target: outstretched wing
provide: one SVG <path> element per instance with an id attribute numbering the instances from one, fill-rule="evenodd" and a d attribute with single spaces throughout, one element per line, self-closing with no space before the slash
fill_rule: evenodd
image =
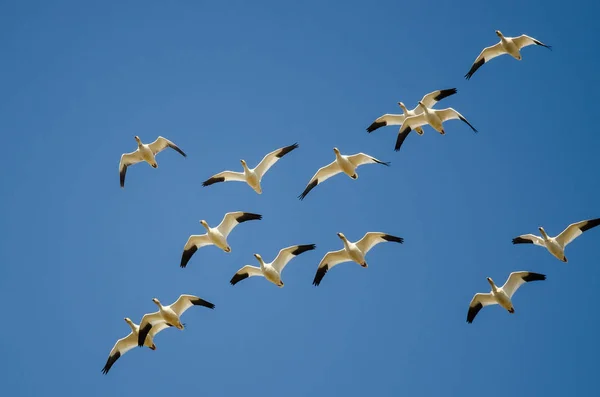
<path id="1" fill-rule="evenodd" d="M 263 215 L 247 212 L 239 211 L 235 212 L 226 213 L 222 221 L 217 227 L 217 228 L 221 233 L 224 237 L 227 237 L 235 227 L 241 223 L 248 221 L 255 220 L 261 220 Z"/>
<path id="2" fill-rule="evenodd" d="M 256 167 L 255 170 L 260 180 L 268 170 L 281 158 L 290 152 L 298 147 L 298 143 L 293 143 L 295 144 L 281 148 L 280 148 L 266 155 Z"/>
<path id="3" fill-rule="evenodd" d="M 521 285 L 527 282 L 536 281 L 546 280 L 546 275 L 531 272 L 523 271 L 517 272 L 512 272 L 509 276 L 506 282 L 502 287 L 503 291 L 511 298 L 516 291 Z"/>
<path id="4" fill-rule="evenodd" d="M 123 355 L 137 345 L 137 341 L 135 335 L 131 333 L 125 337 L 118 340 L 115 344 L 110 353 L 106 363 L 102 370 L 104 374 L 108 373 L 114 363 Z"/>
<path id="5" fill-rule="evenodd" d="M 502 47 L 501 42 L 500 42 L 492 46 L 484 48 L 474 62 L 470 70 L 465 76 L 468 81 L 476 71 L 485 63 L 496 57 L 505 53 Z"/>
<path id="6" fill-rule="evenodd" d="M 185 245 L 180 264 L 180 267 L 185 268 L 187 264 L 196 251 L 201 247 L 213 244 L 207 234 L 201 235 L 191 235 Z"/>
<path id="7" fill-rule="evenodd" d="M 155 155 L 163 150 L 168 147 L 172 148 L 186 158 L 187 156 L 179 147 L 169 140 L 161 136 L 159 136 L 156 140 L 148 145 L 154 155 Z"/>
<path id="8" fill-rule="evenodd" d="M 206 307 L 210 309 L 214 309 L 215 305 L 201 298 L 192 295 L 182 294 L 174 303 L 170 305 L 171 309 L 179 316 L 180 316 L 188 309 L 193 306 L 201 306 Z"/>
<path id="9" fill-rule="evenodd" d="M 124 186 L 127 167 L 142 161 L 143 160 L 138 150 L 128 153 L 122 154 L 120 161 L 119 167 L 120 181 L 120 185 L 123 189 Z"/>
<path id="10" fill-rule="evenodd" d="M 448 89 L 438 90 L 425 95 L 421 101 L 426 107 L 431 108 L 438 102 L 443 99 L 449 96 L 453 95 L 457 93 L 457 89 L 455 88 Z"/>
<path id="11" fill-rule="evenodd" d="M 532 45 L 537 45 L 542 46 L 546 48 L 551 49 L 551 46 L 543 44 L 543 43 L 529 36 L 523 34 L 523 35 L 517 37 L 512 39 L 514 44 L 518 47 L 519 50 L 524 47 Z"/>
<path id="12" fill-rule="evenodd" d="M 586 231 L 599 225 L 600 225 L 600 217 L 595 219 L 586 220 L 571 224 L 556 237 L 557 242 L 564 247 Z"/>
<path id="13" fill-rule="evenodd" d="M 384 114 L 378 118 L 366 129 L 368 133 L 370 133 L 376 130 L 381 127 L 392 125 L 401 125 L 405 118 L 405 114 Z"/>
<path id="14" fill-rule="evenodd" d="M 248 265 L 246 265 L 236 272 L 230 281 L 230 284 L 233 285 L 237 284 L 240 281 L 245 279 L 249 277 L 258 276 L 264 276 L 260 268 Z"/>
<path id="15" fill-rule="evenodd" d="M 369 155 L 363 153 L 359 153 L 357 154 L 351 155 L 347 157 L 350 162 L 356 167 L 366 164 L 372 164 L 376 163 L 388 166 L 391 164 L 388 162 L 383 162 Z"/>
<path id="16" fill-rule="evenodd" d="M 466 123 L 474 132 L 478 132 L 461 114 L 454 109 L 452 108 L 445 108 L 447 109 L 438 110 L 434 110 L 437 115 L 441 118 L 442 122 L 453 119 L 458 119 Z"/>
<path id="17" fill-rule="evenodd" d="M 303 200 L 308 193 L 315 187 L 326 180 L 342 171 L 336 160 L 326 166 L 321 167 L 311 179 L 303 192 L 298 196 L 300 200 Z"/>
<path id="18" fill-rule="evenodd" d="M 309 244 L 305 245 L 297 245 L 285 248 L 280 250 L 276 258 L 273 260 L 272 265 L 280 274 L 289 261 L 291 261 L 294 257 L 303 253 L 310 250 L 314 250 L 317 246 L 314 244 Z"/>
<path id="19" fill-rule="evenodd" d="M 545 247 L 545 244 L 543 239 L 539 237 L 532 234 L 524 234 L 512 239 L 513 244 L 534 244 L 540 246 Z"/>
<path id="20" fill-rule="evenodd" d="M 203 187 L 209 186 L 213 184 L 221 182 L 234 181 L 246 182 L 244 174 L 239 172 L 227 171 L 222 172 L 214 175 L 202 183 Z"/>
<path id="21" fill-rule="evenodd" d="M 404 239 L 400 237 L 398 237 L 384 233 L 378 232 L 368 232 L 355 244 L 361 250 L 364 255 L 372 249 L 376 245 L 380 243 L 387 242 L 392 242 L 403 243 Z"/>
<path id="22" fill-rule="evenodd" d="M 338 264 L 351 261 L 350 257 L 346 253 L 345 249 L 341 249 L 341 250 L 329 252 L 323 257 L 319 265 L 315 276 L 312 284 L 318 287 L 326 273 L 333 267 Z"/>
<path id="23" fill-rule="evenodd" d="M 472 323 L 475 317 L 478 313 L 483 307 L 488 305 L 497 304 L 496 300 L 493 297 L 491 293 L 476 293 L 470 303 L 468 312 L 467 317 L 467 323 Z"/>

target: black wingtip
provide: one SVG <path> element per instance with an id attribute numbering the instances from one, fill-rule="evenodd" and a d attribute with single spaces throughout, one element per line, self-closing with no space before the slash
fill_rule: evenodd
<path id="1" fill-rule="evenodd" d="M 482 58 L 479 62 L 474 63 L 469 71 L 465 76 L 465 77 L 468 81 L 476 71 L 485 63 L 485 59 Z"/>
<path id="2" fill-rule="evenodd" d="M 240 274 L 236 273 L 234 275 L 230 281 L 230 283 L 232 286 L 245 279 L 249 277 L 249 273 L 242 273 Z"/>
<path id="3" fill-rule="evenodd" d="M 385 122 L 377 122 L 375 121 L 366 129 L 368 133 L 370 133 L 378 129 L 378 128 L 386 126 L 388 124 Z"/>
<path id="4" fill-rule="evenodd" d="M 303 200 L 306 196 L 318 183 L 318 179 L 316 179 L 308 185 L 305 189 L 298 197 L 301 200 Z"/>
<path id="5" fill-rule="evenodd" d="M 216 306 L 212 303 L 200 298 L 192 300 L 190 300 L 193 305 L 207 307 L 205 308 L 214 309 L 215 307 Z"/>
<path id="6" fill-rule="evenodd" d="M 204 187 L 209 186 L 216 183 L 223 182 L 225 181 L 225 177 L 212 177 L 202 183 L 203 188 Z"/>
<path id="7" fill-rule="evenodd" d="M 280 158 L 284 156 L 293 150 L 299 147 L 298 143 L 297 142 L 293 144 L 285 147 L 276 155 L 276 157 Z"/>
<path id="8" fill-rule="evenodd" d="M 483 307 L 482 303 L 480 302 L 479 302 L 474 306 L 469 308 L 467 316 L 467 323 L 471 324 L 478 313 Z"/>
<path id="9" fill-rule="evenodd" d="M 436 102 L 441 100 L 449 96 L 453 95 L 457 93 L 457 89 L 455 88 L 452 88 L 448 89 L 444 89 L 440 90 L 440 92 L 434 99 Z"/>
<path id="10" fill-rule="evenodd" d="M 537 281 L 541 281 L 546 280 L 546 275 L 538 273 L 529 272 L 526 276 L 522 277 L 525 282 Z"/>
<path id="11" fill-rule="evenodd" d="M 513 244 L 533 244 L 533 241 L 528 239 L 525 239 L 521 237 L 515 237 L 517 238 L 513 238 L 512 241 Z"/>
<path id="12" fill-rule="evenodd" d="M 262 219 L 262 215 L 260 214 L 245 212 L 237 218 L 236 217 L 236 221 L 239 223 L 242 223 L 247 221 L 256 220 L 260 220 Z"/>
<path id="13" fill-rule="evenodd" d="M 388 242 L 396 242 L 402 244 L 404 241 L 405 240 L 401 237 L 397 237 L 392 235 L 387 234 L 381 237 Z"/>
<path id="14" fill-rule="evenodd" d="M 186 268 L 187 265 L 189 261 L 194 254 L 198 249 L 197 246 L 193 245 L 193 246 L 183 252 L 180 264 L 181 269 L 182 268 Z"/>
<path id="15" fill-rule="evenodd" d="M 394 150 L 397 152 L 399 151 L 404 141 L 411 131 L 411 129 L 412 128 L 408 127 L 403 131 L 399 132 L 395 146 Z"/>
<path id="16" fill-rule="evenodd" d="M 313 250 L 317 247 L 316 246 L 315 244 L 307 244 L 305 245 L 298 245 L 297 247 L 291 254 L 295 256 L 299 255 L 307 251 Z"/>
<path id="17" fill-rule="evenodd" d="M 600 225 L 600 218 L 598 218 L 589 220 L 588 221 L 584 226 L 579 229 L 583 232 L 584 232 L 599 225 Z"/>
<path id="18" fill-rule="evenodd" d="M 328 266 L 326 263 L 326 265 L 320 268 L 318 268 L 315 276 L 313 281 L 313 285 L 315 286 L 319 286 L 323 278 L 327 272 L 328 270 Z"/>
<path id="19" fill-rule="evenodd" d="M 141 347 L 144 345 L 144 342 L 148 334 L 152 327 L 152 324 L 148 323 L 143 328 L 139 329 L 138 334 L 138 346 Z"/>

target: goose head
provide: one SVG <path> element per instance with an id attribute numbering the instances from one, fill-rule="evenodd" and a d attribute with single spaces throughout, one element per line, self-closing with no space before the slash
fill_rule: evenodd
<path id="1" fill-rule="evenodd" d="M 142 144 L 142 143 L 140 138 L 138 138 L 140 137 L 136 135 L 135 137 L 134 135 L 134 138 L 139 146 L 140 145 Z"/>
<path id="2" fill-rule="evenodd" d="M 344 234 L 340 232 L 336 234 L 338 235 L 337 236 L 342 240 L 346 240 L 346 238 Z"/>
<path id="3" fill-rule="evenodd" d="M 247 169 L 248 168 L 247 165 L 246 161 L 242 159 L 241 158 L 240 162 L 242 165 L 244 169 Z"/>
<path id="4" fill-rule="evenodd" d="M 259 263 L 263 264 L 264 262 L 261 255 L 259 254 L 254 254 L 254 256 L 259 262 Z"/>
<path id="5" fill-rule="evenodd" d="M 494 282 L 492 278 L 490 277 L 488 277 L 486 278 L 488 282 L 492 288 L 492 289 L 496 289 L 494 288 L 496 287 Z"/>
<path id="6" fill-rule="evenodd" d="M 336 155 L 340 155 L 340 152 L 338 148 L 336 147 L 334 147 L 333 150 Z"/>
<path id="7" fill-rule="evenodd" d="M 407 113 L 407 109 L 404 104 L 403 102 L 397 102 L 397 103 L 401 109 L 402 109 L 404 113 Z"/>
<path id="8" fill-rule="evenodd" d="M 545 231 L 543 227 L 539 227 L 538 230 L 539 230 L 541 234 L 545 241 L 546 240 L 549 238 L 549 237 Z"/>
<path id="9" fill-rule="evenodd" d="M 208 230 L 209 230 L 209 228 L 208 223 L 204 220 L 200 220 L 200 224 Z"/>
<path id="10" fill-rule="evenodd" d="M 502 32 L 498 30 L 496 30 L 495 33 L 498 37 L 502 38 L 503 36 Z"/>
<path id="11" fill-rule="evenodd" d="M 424 109 L 426 109 L 426 107 L 422 101 L 418 101 L 418 105 L 422 107 Z"/>
<path id="12" fill-rule="evenodd" d="M 161 305 L 160 301 L 156 298 L 152 298 L 152 301 L 157 305 L 160 307 Z"/>

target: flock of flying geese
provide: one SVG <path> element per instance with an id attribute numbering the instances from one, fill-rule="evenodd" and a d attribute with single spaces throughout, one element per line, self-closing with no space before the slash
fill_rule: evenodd
<path id="1" fill-rule="evenodd" d="M 197 296 L 182 294 L 172 305 L 163 306 L 157 298 L 152 299 L 159 311 L 143 315 L 139 326 L 126 317 L 131 333 L 117 341 L 110 353 L 102 372 L 106 374 L 120 357 L 137 345 L 155 349 L 154 338 L 160 331 L 170 327 L 185 329 L 180 316 L 192 306 L 202 306 L 213 310 L 215 305 Z M 409 110 L 402 102 L 398 102 L 403 114 L 385 114 L 375 120 L 366 130 L 370 133 L 383 126 L 400 125 L 395 147 L 397 152 L 412 129 L 423 136 L 423 126 L 428 125 L 441 134 L 445 134 L 443 123 L 456 118 L 467 124 L 473 131 L 478 132 L 460 113 L 452 108 L 432 109 L 437 102 L 456 93 L 456 88 L 435 91 L 425 95 L 414 109 Z M 365 268 L 368 267 L 365 256 L 375 245 L 385 242 L 403 243 L 403 238 L 380 232 L 368 232 L 359 240 L 351 243 L 342 232 L 337 234 L 344 244 L 342 249 L 326 253 L 319 264 L 312 285 L 319 286 L 326 273 L 339 263 L 354 262 Z M 196 251 L 202 247 L 214 245 L 228 254 L 231 250 L 227 238 L 236 226 L 247 221 L 263 219 L 261 214 L 239 211 L 226 213 L 218 226 L 212 227 L 204 220 L 199 221 L 206 230 L 206 234 L 190 236 L 183 248 L 180 267 L 185 268 Z M 520 286 L 527 282 L 545 280 L 547 275 L 526 271 L 511 272 L 503 287 L 498 287 L 490 277 L 486 278 L 492 288 L 490 293 L 476 293 L 470 303 L 466 321 L 471 324 L 476 315 L 484 306 L 498 304 L 510 313 L 514 313 L 512 296 Z M 282 248 L 271 263 L 266 263 L 260 254 L 253 254 L 260 266 L 244 266 L 235 273 L 229 282 L 233 285 L 249 277 L 260 276 L 279 287 L 283 287 L 282 274 L 284 268 L 294 257 L 316 248 L 313 243 Z M 270 168 L 280 159 L 298 147 L 297 143 L 269 152 L 255 168 L 249 168 L 245 160 L 241 160 L 243 172 L 225 171 L 216 174 L 202 183 L 205 187 L 221 182 L 244 182 L 258 194 L 262 194 L 261 181 Z M 566 262 L 565 247 L 584 232 L 600 224 L 600 217 L 571 224 L 555 237 L 551 237 L 540 227 L 541 236 L 530 234 L 521 235 L 513 239 L 513 244 L 532 244 L 544 247 L 559 260 Z M 364 153 L 343 156 L 338 148 L 333 148 L 336 160 L 320 168 L 309 181 L 305 189 L 298 197 L 302 201 L 311 190 L 333 176 L 342 173 L 355 180 L 359 177 L 355 169 L 364 164 L 390 165 Z M 464 78 L 469 79 L 483 64 L 500 55 L 507 54 L 518 60 L 522 59 L 520 50 L 530 44 L 551 48 L 530 36 L 506 37 L 499 31 L 495 31 L 501 42 L 483 49 Z M 137 148 L 134 152 L 122 154 L 119 166 L 120 184 L 123 188 L 128 166 L 144 161 L 154 168 L 158 167 L 156 155 L 167 148 L 172 148 L 186 158 L 185 153 L 173 142 L 160 136 L 153 143 L 145 144 L 136 136 Z"/>

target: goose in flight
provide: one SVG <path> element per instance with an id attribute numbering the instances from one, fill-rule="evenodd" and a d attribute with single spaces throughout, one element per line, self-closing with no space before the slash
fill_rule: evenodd
<path id="1" fill-rule="evenodd" d="M 122 356 L 138 344 L 138 340 L 139 326 L 132 322 L 130 318 L 126 318 L 124 319 L 131 328 L 132 332 L 117 341 L 110 352 L 108 359 L 102 371 L 105 374 L 107 374 L 115 362 Z M 148 334 L 143 344 L 153 350 L 157 349 L 153 341 L 154 336 L 169 326 L 165 323 L 161 323 L 152 329 Z"/>
<path id="2" fill-rule="evenodd" d="M 472 323 L 476 315 L 484 306 L 498 304 L 510 313 L 514 313 L 514 308 L 511 299 L 514 294 L 521 285 L 527 282 L 535 281 L 546 280 L 546 275 L 524 271 L 512 272 L 505 283 L 502 287 L 497 287 L 489 276 L 487 279 L 492 288 L 490 293 L 479 293 L 475 294 L 469 306 L 467 317 L 467 323 Z"/>
<path id="3" fill-rule="evenodd" d="M 196 251 L 203 246 L 214 245 L 227 253 L 231 253 L 231 248 L 227 241 L 227 237 L 238 224 L 248 221 L 262 219 L 262 215 L 253 213 L 239 211 L 235 212 L 226 213 L 222 221 L 218 226 L 211 228 L 205 220 L 200 221 L 201 225 L 207 230 L 207 233 L 200 235 L 191 235 L 185 245 L 180 264 L 180 267 L 185 268 L 187 264 Z"/>
<path id="4" fill-rule="evenodd" d="M 282 288 L 285 285 L 281 279 L 281 274 L 286 265 L 295 257 L 305 252 L 316 248 L 315 244 L 309 244 L 307 245 L 297 245 L 281 249 L 275 259 L 270 263 L 265 263 L 260 254 L 254 254 L 260 265 L 260 267 L 258 267 L 247 265 L 238 270 L 232 278 L 230 282 L 233 286 L 240 281 L 253 276 L 262 276 L 272 283 Z"/>
<path id="5" fill-rule="evenodd" d="M 484 48 L 474 62 L 470 70 L 465 76 L 468 81 L 472 76 L 483 64 L 500 55 L 507 54 L 520 61 L 522 58 L 520 51 L 524 46 L 537 45 L 551 49 L 551 46 L 546 45 L 539 41 L 529 36 L 523 34 L 523 35 L 516 37 L 506 37 L 498 30 L 494 31 L 499 38 L 500 36 L 500 42 L 492 46 Z"/>
<path id="6" fill-rule="evenodd" d="M 303 192 L 298 196 L 300 200 L 303 200 L 308 193 L 315 187 L 326 180 L 335 175 L 342 172 L 344 173 L 354 180 L 358 178 L 358 174 L 356 172 L 357 167 L 364 164 L 373 164 L 378 163 L 389 167 L 390 162 L 383 162 L 373 157 L 363 153 L 360 153 L 352 155 L 342 155 L 338 149 L 334 146 L 333 150 L 335 154 L 336 158 L 334 161 L 326 166 L 320 168 L 311 179 Z"/>
<path id="7" fill-rule="evenodd" d="M 381 127 L 395 125 L 401 126 L 406 117 L 414 116 L 423 112 L 422 108 L 418 106 L 411 110 L 407 109 L 403 102 L 398 102 L 398 104 L 403 111 L 403 114 L 385 114 L 376 119 L 366 130 L 369 134 Z M 439 101 L 458 92 L 456 88 L 452 88 L 448 89 L 439 90 L 426 94 L 421 100 L 427 107 L 431 108 Z M 414 129 L 420 135 L 424 134 L 421 126 Z"/>
<path id="8" fill-rule="evenodd" d="M 153 142 L 149 144 L 143 144 L 138 136 L 134 136 L 138 146 L 137 151 L 122 154 L 119 166 L 120 180 L 120 186 L 124 189 L 125 177 L 128 166 L 144 161 L 154 168 L 158 167 L 155 156 L 166 148 L 169 147 L 173 149 L 185 157 L 187 156 L 178 146 L 164 137 L 160 136 Z"/>
<path id="9" fill-rule="evenodd" d="M 403 238 L 379 232 L 368 232 L 360 240 L 355 243 L 349 242 L 343 233 L 337 233 L 338 237 L 343 241 L 344 247 L 342 250 L 328 252 L 322 259 L 319 265 L 313 281 L 313 285 L 318 286 L 325 275 L 330 269 L 336 265 L 341 263 L 353 261 L 365 268 L 368 267 L 365 257 L 368 252 L 376 245 L 383 242 L 392 242 L 403 243 Z"/>
<path id="10" fill-rule="evenodd" d="M 193 306 L 202 306 L 210 309 L 214 309 L 215 305 L 196 296 L 190 295 L 182 294 L 174 303 L 168 306 L 163 306 L 156 297 L 151 300 L 158 306 L 159 311 L 153 313 L 149 313 L 144 315 L 140 324 L 137 342 L 138 346 L 142 346 L 147 335 L 156 327 L 173 326 L 183 331 L 184 327 L 180 320 L 181 315 L 188 309 Z"/>
<path id="11" fill-rule="evenodd" d="M 544 247 L 554 256 L 558 259 L 566 263 L 567 259 L 564 253 L 565 247 L 584 232 L 597 226 L 600 224 L 600 218 L 595 219 L 585 220 L 571 224 L 564 229 L 558 236 L 552 237 L 548 236 L 543 227 L 538 227 L 542 237 L 531 234 L 520 235 L 512 240 L 513 244 L 533 244 Z"/>
<path id="12" fill-rule="evenodd" d="M 246 182 L 257 194 L 262 194 L 261 181 L 267 171 L 281 158 L 299 146 L 296 142 L 292 145 L 280 148 L 266 155 L 256 167 L 252 169 L 248 168 L 247 164 L 245 160 L 240 160 L 243 168 L 243 172 L 224 171 L 213 176 L 201 184 L 205 187 L 219 182 L 236 181 Z"/>
<path id="13" fill-rule="evenodd" d="M 442 110 L 428 108 L 422 101 L 419 101 L 419 107 L 422 108 L 423 112 L 415 116 L 407 117 L 402 124 L 399 131 L 395 147 L 395 151 L 399 151 L 402 144 L 408 135 L 410 131 L 420 126 L 428 124 L 435 130 L 444 136 L 445 132 L 443 126 L 443 122 L 454 119 L 459 119 L 469 125 L 474 132 L 478 131 L 458 112 L 452 108 L 440 109 Z"/>

